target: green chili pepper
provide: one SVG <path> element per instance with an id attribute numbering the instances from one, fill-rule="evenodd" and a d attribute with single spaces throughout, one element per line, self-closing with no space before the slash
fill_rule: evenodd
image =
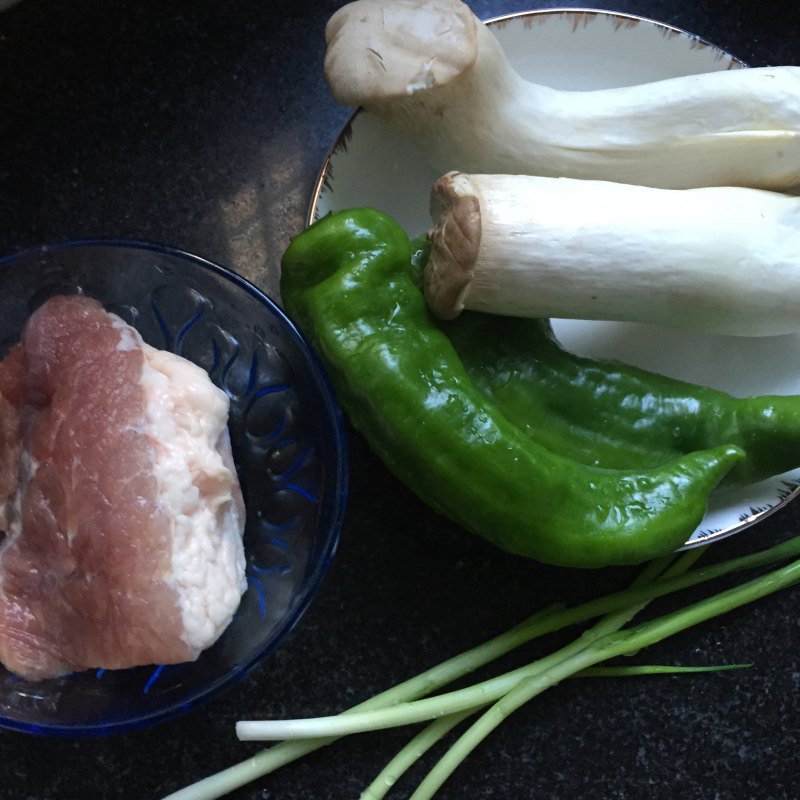
<path id="1" fill-rule="evenodd" d="M 403 229 L 389 217 L 373 209 L 354 209 L 327 216 L 293 239 L 282 260 L 281 294 L 288 311 L 308 336 L 327 365 L 341 401 L 352 422 L 391 470 L 434 509 L 509 551 L 554 564 L 589 567 L 640 562 L 681 546 L 702 519 L 710 491 L 744 455 L 738 447 L 726 445 L 688 454 L 652 470 L 610 470 L 582 464 L 539 445 L 514 424 L 475 386 L 447 337 L 430 318 L 422 295 L 412 279 L 411 245 Z"/>
<path id="2" fill-rule="evenodd" d="M 474 382 L 515 423 L 547 447 L 547 440 L 553 440 L 564 454 L 581 461 L 611 468 L 653 467 L 686 452 L 728 443 L 742 447 L 747 457 L 726 476 L 726 483 L 752 482 L 796 468 L 800 459 L 800 404 L 797 397 L 772 396 L 737 398 L 710 388 L 689 384 L 625 365 L 575 356 L 561 348 L 546 321 L 524 324 L 520 319 L 481 320 L 474 315 L 447 331 Z"/>
<path id="3" fill-rule="evenodd" d="M 583 463 L 616 469 L 653 468 L 686 453 L 728 443 L 741 447 L 748 456 L 725 476 L 725 484 L 755 482 L 800 466 L 800 399 L 796 396 L 759 396 L 737 398 L 720 391 L 663 376 L 622 363 L 578 356 L 564 349 L 555 336 L 548 320 L 516 318 L 468 312 L 440 325 L 453 344 L 475 385 L 514 423 L 542 445 Z M 422 237 L 413 242 L 413 272 L 419 282 L 430 247 Z"/>

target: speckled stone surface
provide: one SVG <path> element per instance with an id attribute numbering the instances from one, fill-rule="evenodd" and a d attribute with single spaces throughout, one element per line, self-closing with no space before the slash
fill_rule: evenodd
<path id="1" fill-rule="evenodd" d="M 190 3 L 81 0 L 25 0 L 0 15 L 0 253 L 67 238 L 102 236 L 138 238 L 174 245 L 226 264 L 277 296 L 278 260 L 291 235 L 301 228 L 317 170 L 348 113 L 330 100 L 321 74 L 324 23 L 341 3 L 306 0 L 196 0 Z M 290 639 L 265 665 L 222 697 L 182 718 L 141 732 L 105 739 L 47 740 L 0 731 L 0 797 L 27 800 L 156 798 L 258 752 L 257 746 L 236 741 L 233 722 L 243 717 L 333 713 L 503 629 L 556 598 L 572 602 L 624 584 L 632 573 L 621 569 L 577 575 L 508 557 L 429 513 L 352 435 L 352 496 L 339 554 L 321 592 Z M 508 720 L 456 773 L 441 792 L 441 800 L 573 800 L 578 797 L 611 800 L 793 800 L 800 770 L 800 592 L 785 592 L 656 646 L 638 661 L 688 664 L 753 663 L 748 670 L 701 675 L 572 681 L 561 685 Z M 592 5 L 646 16 L 692 31 L 755 65 L 799 62 L 800 19 L 791 4 L 621 1 Z M 339 743 L 232 794 L 239 800 L 352 800 L 407 737 L 405 732 L 385 732 Z M 779 512 L 761 527 L 715 546 L 714 559 L 745 551 L 799 527 L 797 505 Z M 481 0 L 472 4 L 481 17 L 558 4 Z M 396 798 L 407 798 L 421 769 L 396 786 Z"/>

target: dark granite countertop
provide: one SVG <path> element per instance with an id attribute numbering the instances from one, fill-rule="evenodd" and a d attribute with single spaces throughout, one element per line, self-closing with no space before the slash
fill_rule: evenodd
<path id="1" fill-rule="evenodd" d="M 290 236 L 301 228 L 318 168 L 348 114 L 331 101 L 322 78 L 323 24 L 340 3 L 317 0 L 209 0 L 148 2 L 84 0 L 25 0 L 0 15 L 0 253 L 68 238 L 103 236 L 143 239 L 174 245 L 228 265 L 277 296 L 278 259 Z M 626 583 L 631 573 L 622 569 L 576 574 L 506 556 L 430 513 L 380 465 L 357 435 L 352 434 L 352 495 L 339 553 L 320 593 L 286 645 L 243 683 L 187 716 L 140 732 L 103 739 L 49 740 L 0 731 L 0 796 L 17 800 L 66 800 L 70 798 L 156 798 L 258 752 L 258 746 L 237 742 L 233 723 L 243 716 L 333 713 L 501 630 L 555 599 L 574 601 Z M 572 681 L 561 685 L 509 719 L 445 785 L 440 798 L 665 800 L 671 798 L 796 799 L 800 764 L 800 620 L 797 590 L 782 593 L 678 636 L 647 653 L 647 662 L 698 664 L 752 662 L 750 670 L 699 675 Z M 799 63 L 800 17 L 790 3 L 620 1 L 591 5 L 649 17 L 692 31 L 754 65 Z M 252 800 L 353 799 L 405 740 L 405 732 L 388 732 L 340 742 L 231 795 Z M 713 558 L 739 553 L 798 529 L 797 504 L 781 510 L 759 527 L 714 546 Z M 558 4 L 481 0 L 472 6 L 481 17 Z M 397 785 L 397 797 L 407 797 L 411 781 Z"/>

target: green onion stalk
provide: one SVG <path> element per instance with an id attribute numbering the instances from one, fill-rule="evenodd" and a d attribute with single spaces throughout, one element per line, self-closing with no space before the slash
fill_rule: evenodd
<path id="1" fill-rule="evenodd" d="M 568 678 L 686 672 L 698 669 L 666 666 L 601 667 L 602 662 L 639 651 L 687 629 L 800 582 L 800 559 L 777 568 L 776 564 L 800 557 L 800 535 L 764 550 L 701 568 L 693 565 L 705 548 L 691 550 L 674 559 L 662 558 L 649 563 L 629 588 L 568 608 L 558 603 L 538 612 L 509 631 L 445 661 L 337 715 L 313 719 L 240 721 L 236 732 L 242 740 L 284 740 L 250 758 L 169 795 L 163 800 L 214 800 L 348 734 L 425 722 L 430 722 L 384 768 L 362 796 L 363 800 L 379 800 L 421 755 L 470 717 L 476 717 L 445 753 L 412 795 L 413 800 L 429 799 L 476 746 L 512 713 L 542 692 Z M 433 693 L 535 638 L 594 619 L 599 620 L 566 646 L 529 664 L 465 688 L 441 694 Z M 659 617 L 630 625 L 634 617 L 651 601 L 740 571 L 770 567 L 768 572 Z"/>

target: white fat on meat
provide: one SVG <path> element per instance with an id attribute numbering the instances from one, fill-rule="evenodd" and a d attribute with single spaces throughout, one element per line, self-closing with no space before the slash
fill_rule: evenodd
<path id="1" fill-rule="evenodd" d="M 201 368 L 177 355 L 148 346 L 133 328 L 85 297 L 58 297 L 35 312 L 24 331 L 22 341 L 0 365 L 0 522 L 5 535 L 0 545 L 0 660 L 8 670 L 35 680 L 87 668 L 114 668 L 192 660 L 216 641 L 231 621 L 246 587 L 243 536 L 245 513 L 228 435 L 229 400 Z"/>
<path id="2" fill-rule="evenodd" d="M 167 581 L 176 591 L 183 625 L 182 639 L 193 649 L 202 650 L 214 642 L 230 622 L 246 586 L 244 553 L 242 543 L 244 510 L 233 464 L 228 430 L 229 400 L 227 395 L 211 383 L 206 372 L 190 361 L 142 342 L 138 333 L 121 322 L 138 340 L 145 356 L 142 380 L 146 398 L 146 413 L 153 446 L 156 451 L 154 466 L 161 506 L 171 519 L 172 531 L 171 575 Z"/>

